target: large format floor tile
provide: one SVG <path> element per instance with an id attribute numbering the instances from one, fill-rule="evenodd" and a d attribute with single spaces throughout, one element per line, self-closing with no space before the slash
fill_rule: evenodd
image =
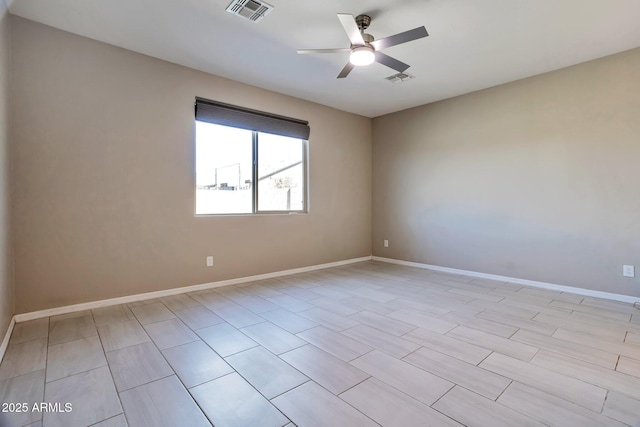
<path id="1" fill-rule="evenodd" d="M 236 328 L 241 328 L 258 323 L 263 322 L 264 319 L 240 305 L 232 302 L 227 303 L 227 304 L 213 308 L 212 309 L 214 312 L 228 323 Z"/>
<path id="2" fill-rule="evenodd" d="M 255 347 L 227 357 L 226 361 L 246 380 L 264 396 L 269 400 L 309 380 L 307 377 L 285 362 L 265 349 L 260 347 Z"/>
<path id="3" fill-rule="evenodd" d="M 403 336 L 407 339 L 423 346 L 440 352 L 471 364 L 476 365 L 486 358 L 491 352 L 490 350 L 453 338 L 447 335 L 442 335 L 422 328 L 418 328 Z"/>
<path id="4" fill-rule="evenodd" d="M 347 362 L 371 351 L 373 348 L 365 344 L 322 326 L 307 330 L 302 332 L 297 335 L 308 342 L 337 357 Z"/>
<path id="5" fill-rule="evenodd" d="M 603 412 L 607 417 L 611 418 L 635 427 L 640 423 L 640 413 L 637 408 L 640 408 L 640 400 L 632 398 L 624 394 L 616 392 L 609 392 Z"/>
<path id="6" fill-rule="evenodd" d="M 260 314 L 262 317 L 268 320 L 272 323 L 291 333 L 296 334 L 305 330 L 318 326 L 318 323 L 304 317 L 302 317 L 286 309 L 278 309 Z"/>
<path id="7" fill-rule="evenodd" d="M 596 426 L 616 426 L 623 427 L 623 423 L 618 423 L 611 419 L 605 416 L 586 409 L 580 406 L 554 396 L 531 387 L 526 386 L 517 382 L 513 382 L 501 396 L 497 401 L 502 404 L 541 422 L 548 425 L 554 426 L 573 427 Z"/>
<path id="8" fill-rule="evenodd" d="M 303 300 L 284 294 L 276 296 L 267 298 L 267 300 L 287 310 L 295 313 L 296 312 L 313 309 L 314 307 L 313 305 L 308 303 Z"/>
<path id="9" fill-rule="evenodd" d="M 349 317 L 361 323 L 372 327 L 392 335 L 401 336 L 417 328 L 417 326 L 395 320 L 377 313 L 363 310 Z"/>
<path id="10" fill-rule="evenodd" d="M 131 305 L 131 309 L 138 320 L 143 325 L 144 325 L 174 318 L 176 316 L 163 304 L 159 302 L 155 303 L 135 306 Z"/>
<path id="11" fill-rule="evenodd" d="M 510 379 L 478 367 L 459 360 L 428 348 L 422 348 L 403 358 L 403 360 L 423 369 L 431 373 L 449 381 L 488 398 L 494 400 L 500 395 L 511 382 Z"/>
<path id="12" fill-rule="evenodd" d="M 640 333 L 627 332 L 625 335 L 625 339 L 623 340 L 627 343 L 632 344 L 639 346 L 640 346 Z"/>
<path id="13" fill-rule="evenodd" d="M 323 388 L 313 382 L 308 382 L 274 399 L 273 404 L 298 426 L 312 427 L 337 426 L 361 427 L 377 426 L 375 422 Z"/>
<path id="14" fill-rule="evenodd" d="M 374 378 L 371 378 L 348 390 L 339 397 L 358 410 L 383 426 L 394 427 L 419 426 L 423 425 L 434 426 L 456 426 L 461 427 L 461 425 L 424 404 Z"/>
<path id="15" fill-rule="evenodd" d="M 356 314 L 362 310 L 340 300 L 328 297 L 320 297 L 322 298 L 317 298 L 310 301 L 313 305 L 319 308 L 324 309 L 340 316 L 347 317 L 351 315 Z"/>
<path id="16" fill-rule="evenodd" d="M 401 358 L 418 349 L 420 345 L 396 336 L 378 330 L 366 325 L 357 325 L 355 327 L 342 331 L 343 334 L 368 345 L 374 348 L 387 353 L 397 358 Z"/>
<path id="17" fill-rule="evenodd" d="M 493 353 L 479 365 L 480 367 L 557 396 L 596 412 L 601 412 L 607 390 L 563 374 L 496 353 Z"/>
<path id="18" fill-rule="evenodd" d="M 140 426 L 169 427 L 181 426 L 198 427 L 211 427 L 210 423 L 200 410 L 187 391 L 175 376 L 171 376 L 122 392 L 120 396 L 130 427 Z"/>
<path id="19" fill-rule="evenodd" d="M 61 378 L 107 365 L 107 363 L 99 338 L 96 336 L 51 346 L 48 348 L 46 382 L 50 382 Z"/>
<path id="20" fill-rule="evenodd" d="M 46 365 L 47 343 L 47 338 L 42 338 L 8 346 L 0 367 L 0 380 L 17 376 L 36 371 L 45 369 Z"/>
<path id="21" fill-rule="evenodd" d="M 630 344 L 619 341 L 607 340 L 600 340 L 592 334 L 588 333 L 571 331 L 560 328 L 553 335 L 553 337 L 569 342 L 617 354 L 640 360 L 640 346 Z"/>
<path id="22" fill-rule="evenodd" d="M 179 319 L 172 319 L 144 325 L 144 327 L 150 337 L 156 345 L 161 350 L 199 340 L 199 337 Z"/>
<path id="23" fill-rule="evenodd" d="M 456 323 L 444 320 L 434 315 L 429 315 L 414 309 L 401 309 L 389 314 L 388 316 L 394 319 L 420 327 L 434 332 L 443 334 L 458 326 Z"/>
<path id="24" fill-rule="evenodd" d="M 592 324 L 598 324 L 602 326 L 612 327 L 618 329 L 625 329 L 632 332 L 640 332 L 640 323 L 634 321 L 633 319 L 637 316 L 636 314 L 632 315 L 631 322 L 612 319 L 592 314 L 574 311 L 567 317 L 571 320 Z"/>
<path id="25" fill-rule="evenodd" d="M 458 386 L 456 386 L 437 402 L 432 406 L 437 410 L 468 427 L 485 427 L 489 426 L 494 427 L 543 427 L 543 424 L 506 406 L 500 404 Z"/>
<path id="26" fill-rule="evenodd" d="M 609 426 L 616 427 L 640 425 L 640 313 L 629 304 L 500 282 L 375 262 L 365 262 L 351 265 L 54 316 L 16 324 L 0 368 L 0 402 L 55 402 L 62 411 L 10 413 L 0 412 L 0 426 L 38 427 L 47 426 L 135 427 L 142 426 L 356 426 L 360 425 L 407 426 Z M 71 403 L 73 412 L 64 412 L 64 403 Z"/>
<path id="27" fill-rule="evenodd" d="M 170 348 L 163 351 L 164 356 L 185 386 L 188 388 L 201 384 L 233 372 L 233 370 L 221 357 L 202 341 L 197 341 L 190 343 L 175 347 Z"/>
<path id="28" fill-rule="evenodd" d="M 548 313 L 537 313 L 533 319 L 533 321 L 551 324 L 557 327 L 580 332 L 584 332 L 602 337 L 619 340 L 623 340 L 626 333 L 626 329 L 612 327 L 597 321 L 586 321 L 571 319 L 565 316 L 560 316 Z"/>
<path id="29" fill-rule="evenodd" d="M 120 392 L 152 381 L 172 375 L 174 372 L 167 363 L 162 355 L 151 342 L 147 342 L 113 351 L 106 354 L 116 387 Z"/>
<path id="30" fill-rule="evenodd" d="M 122 412 L 122 408 L 115 388 L 108 367 L 102 367 L 97 369 L 70 376 L 47 384 L 45 391 L 44 402 L 57 402 L 64 406 L 68 403 L 71 407 L 69 412 L 44 412 L 43 425 L 50 427 L 84 427 L 112 417 Z"/>
<path id="31" fill-rule="evenodd" d="M 200 407 L 216 427 L 243 427 L 247 426 L 280 427 L 288 423 L 287 418 L 280 413 L 276 408 L 238 374 L 233 373 L 195 387 L 189 390 Z"/>
<path id="32" fill-rule="evenodd" d="M 0 404 L 14 404 L 18 403 L 27 405 L 27 411 L 10 411 L 9 408 L 0 408 L 0 426 L 6 427 L 15 426 L 22 426 L 37 422 L 42 419 L 42 413 L 31 411 L 34 405 L 44 401 L 45 373 L 44 369 L 26 374 L 6 379 L 0 381 Z"/>
<path id="33" fill-rule="evenodd" d="M 315 308 L 308 310 L 299 312 L 298 314 L 335 331 L 341 331 L 358 325 L 357 321 L 322 308 Z"/>
<path id="34" fill-rule="evenodd" d="M 622 356 L 620 356 L 618 363 L 616 367 L 616 371 L 624 373 L 640 378 L 640 360 L 630 358 Z"/>
<path id="35" fill-rule="evenodd" d="M 558 328 L 554 325 L 532 320 L 513 314 L 497 311 L 493 311 L 489 309 L 479 313 L 476 317 L 494 322 L 516 327 L 544 335 L 551 336 Z"/>
<path id="36" fill-rule="evenodd" d="M 373 300 L 367 298 L 359 297 L 350 297 L 342 300 L 341 299 L 342 303 L 364 311 L 364 310 L 380 315 L 386 315 L 398 309 L 398 306 L 394 305 L 393 306 L 393 302 L 389 303 L 383 303 Z"/>
<path id="37" fill-rule="evenodd" d="M 387 292 L 369 288 L 365 287 L 359 287 L 361 288 L 351 289 L 348 291 L 352 294 L 371 299 L 372 300 L 384 303 L 388 303 L 388 302 L 398 298 L 397 295 L 392 294 L 391 291 Z"/>
<path id="38" fill-rule="evenodd" d="M 640 399 L 640 378 L 616 371 L 611 370 L 560 354 L 546 351 L 542 351 L 532 360 L 532 364 L 543 367 L 556 372 L 605 388 L 617 390 L 637 399 Z"/>
<path id="39" fill-rule="evenodd" d="M 370 376 L 364 372 L 334 356 L 312 345 L 307 345 L 280 355 L 282 359 L 311 379 L 336 395 L 346 390 L 363 381 Z"/>
<path id="40" fill-rule="evenodd" d="M 259 314 L 279 308 L 280 307 L 258 296 L 247 294 L 238 297 L 233 299 L 236 303 L 253 312 L 254 313 Z"/>
<path id="41" fill-rule="evenodd" d="M 378 379 L 388 384 L 409 395 L 423 403 L 430 405 L 436 401 L 455 385 L 450 382 L 408 363 L 395 358 L 377 350 L 373 351 L 351 362 L 351 364 Z"/>
<path id="42" fill-rule="evenodd" d="M 52 317 L 50 322 L 49 339 L 49 345 L 53 345 L 98 335 L 92 316 L 90 313 L 85 315 L 77 316 L 66 318 L 60 318 L 54 321 Z"/>
<path id="43" fill-rule="evenodd" d="M 224 322 L 224 320 L 204 306 L 195 306 L 175 311 L 175 314 L 186 324 L 193 330 L 199 329 L 210 326 L 222 323 Z"/>
<path id="44" fill-rule="evenodd" d="M 225 357 L 259 345 L 257 343 L 227 323 L 222 323 L 198 330 L 197 333 L 209 346 L 221 356 Z"/>
<path id="45" fill-rule="evenodd" d="M 577 344 L 560 339 L 546 336 L 523 330 L 520 330 L 510 338 L 510 339 L 532 346 L 563 354 L 583 360 L 590 363 L 597 364 L 606 368 L 614 369 L 619 356 L 611 352 L 596 349 L 579 344 Z"/>
<path id="46" fill-rule="evenodd" d="M 25 322 L 16 323 L 14 327 L 10 342 L 10 344 L 16 344 L 41 338 L 45 338 L 48 337 L 49 327 L 49 318 L 44 318 Z"/>
<path id="47" fill-rule="evenodd" d="M 280 354 L 302 346 L 306 344 L 306 342 L 293 334 L 269 322 L 263 322 L 240 329 L 243 333 L 251 338 L 259 344 L 275 354 Z"/>
<path id="48" fill-rule="evenodd" d="M 505 304 L 496 304 L 488 301 L 480 300 L 473 300 L 466 304 L 469 306 L 481 308 L 483 311 L 477 314 L 478 317 L 483 318 L 486 313 L 497 313 L 516 317 L 522 320 L 530 320 L 540 312 L 534 310 L 530 310 Z M 504 324 L 510 325 L 513 323 L 508 322 Z M 494 319 L 487 319 L 489 320 L 498 321 Z M 503 321 L 498 323 L 504 323 Z"/>
<path id="49" fill-rule="evenodd" d="M 93 425 L 90 427 L 128 427 L 128 423 L 127 422 L 124 414 L 121 414 L 103 421 Z"/>
<path id="50" fill-rule="evenodd" d="M 91 310 L 97 327 L 103 326 L 110 323 L 117 323 L 136 319 L 135 317 L 127 305 L 119 305 L 95 309 Z"/>
<path id="51" fill-rule="evenodd" d="M 178 294 L 176 295 L 159 298 L 160 302 L 161 302 L 168 308 L 175 313 L 175 311 L 180 310 L 191 307 L 200 306 L 198 302 L 186 294 Z"/>
<path id="52" fill-rule="evenodd" d="M 150 341 L 150 339 L 145 331 L 139 323 L 135 320 L 108 324 L 98 328 L 99 334 L 105 351 L 107 352 Z"/>
<path id="53" fill-rule="evenodd" d="M 442 316 L 442 318 L 448 320 L 457 324 L 466 326 L 498 337 L 509 338 L 519 329 L 516 327 L 484 319 L 471 315 L 452 311 Z"/>
<path id="54" fill-rule="evenodd" d="M 463 326 L 459 326 L 445 334 L 448 336 L 509 356 L 526 361 L 530 361 L 537 352 L 538 348 L 495 335 L 479 330 Z"/>

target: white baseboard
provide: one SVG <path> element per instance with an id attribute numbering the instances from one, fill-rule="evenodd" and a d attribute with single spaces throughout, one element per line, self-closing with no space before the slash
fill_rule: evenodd
<path id="1" fill-rule="evenodd" d="M 12 333 L 16 322 L 15 316 L 13 316 L 10 322 L 2 343 L 0 345 L 0 363 L 1 363 L 5 354 Z"/>
<path id="2" fill-rule="evenodd" d="M 443 272 L 493 280 L 507 282 L 540 288 L 605 299 L 635 304 L 640 304 L 640 297 L 636 297 L 587 289 L 569 286 L 529 280 L 477 272 L 413 262 L 375 256 L 373 256 L 372 260 L 383 262 L 426 269 Z"/>
<path id="3" fill-rule="evenodd" d="M 226 286 L 242 283 L 273 278 L 340 266 L 372 260 L 370 255 L 365 257 L 357 258 L 334 262 L 298 268 L 244 277 L 219 281 L 184 287 L 114 298 L 78 304 L 60 307 L 15 315 L 12 322 L 22 322 L 52 316 L 87 310 L 157 298 Z"/>
<path id="4" fill-rule="evenodd" d="M 624 302 L 635 304 L 640 304 L 640 298 L 636 297 L 549 283 L 476 272 L 413 262 L 374 256 L 367 256 L 358 258 L 280 271 L 189 286 L 96 301 L 14 315 L 0 347 L 0 362 L 8 345 L 11 334 L 16 323 L 52 316 L 140 301 L 191 292 L 210 289 L 254 281 L 263 280 L 357 263 L 371 260 L 438 271 L 474 277 L 520 284 L 535 287 Z"/>

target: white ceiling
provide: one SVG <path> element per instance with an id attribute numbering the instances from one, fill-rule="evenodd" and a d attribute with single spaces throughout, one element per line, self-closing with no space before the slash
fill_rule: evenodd
<path id="1" fill-rule="evenodd" d="M 196 69 L 369 117 L 373 117 L 459 95 L 590 60 L 640 46 L 640 0 L 424 0 L 305 0 L 266 0 L 276 7 L 260 23 L 254 23 L 225 12 L 230 0 L 9 0 L 11 13 L 64 30 Z M 347 54 L 298 55 L 295 49 L 349 47 L 349 42 L 335 13 L 368 14 L 373 18 L 368 32 L 378 39 L 424 25 L 430 37 L 386 49 L 385 53 L 411 65 L 407 72 L 416 76 L 412 81 L 394 84 L 383 79 L 396 72 L 380 64 L 355 69 L 346 79 L 335 79 L 348 59 Z"/>

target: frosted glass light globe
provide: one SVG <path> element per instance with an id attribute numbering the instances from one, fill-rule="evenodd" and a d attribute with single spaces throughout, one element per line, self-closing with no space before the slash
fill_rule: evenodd
<path id="1" fill-rule="evenodd" d="M 353 49 L 350 55 L 350 60 L 351 64 L 358 66 L 365 66 L 370 64 L 374 62 L 375 56 L 373 48 L 366 46 L 361 46 Z"/>

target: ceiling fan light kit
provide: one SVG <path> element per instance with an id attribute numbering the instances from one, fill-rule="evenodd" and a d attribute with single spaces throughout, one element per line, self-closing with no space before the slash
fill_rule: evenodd
<path id="1" fill-rule="evenodd" d="M 364 32 L 371 23 L 371 18 L 367 15 L 359 15 L 355 18 L 349 14 L 337 14 L 338 18 L 344 29 L 351 43 L 350 48 L 327 49 L 310 49 L 298 50 L 298 54 L 321 53 L 333 53 L 350 52 L 349 61 L 337 77 L 339 79 L 347 77 L 350 72 L 357 66 L 367 66 L 375 61 L 402 73 L 410 66 L 381 52 L 382 49 L 419 39 L 429 36 L 424 26 L 390 36 L 376 41 L 373 36 Z"/>
<path id="2" fill-rule="evenodd" d="M 349 59 L 351 63 L 356 66 L 364 66 L 372 64 L 375 60 L 375 56 L 374 49 L 369 46 L 357 46 L 352 49 L 350 55 Z"/>

